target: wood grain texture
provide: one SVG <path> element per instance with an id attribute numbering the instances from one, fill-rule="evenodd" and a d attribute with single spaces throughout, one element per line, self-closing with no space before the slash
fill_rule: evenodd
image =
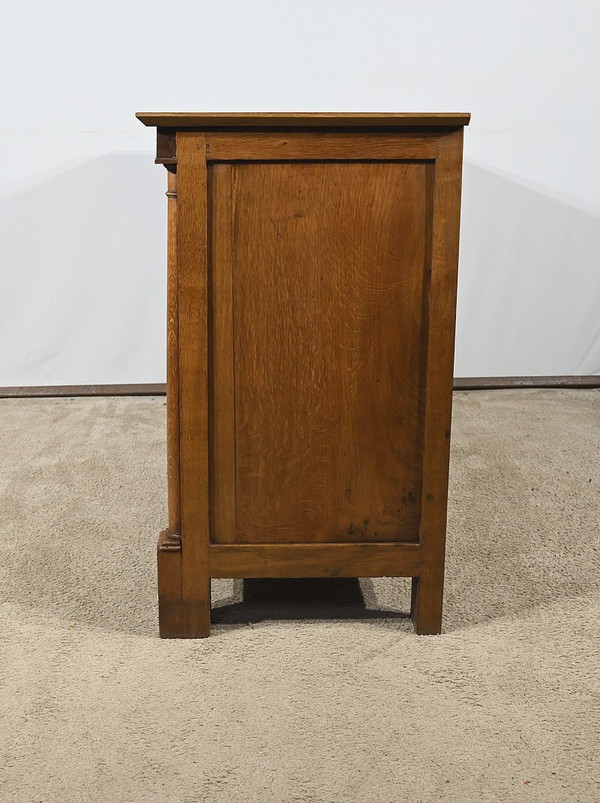
<path id="1" fill-rule="evenodd" d="M 441 631 L 450 439 L 459 236 L 462 151 L 462 130 L 440 138 L 433 182 L 433 196 L 431 248 L 431 272 L 427 288 L 426 371 L 423 453 L 423 484 L 419 538 L 421 546 L 421 570 L 419 578 L 413 579 L 412 614 L 416 632 L 420 634 L 435 634 Z"/>
<path id="2" fill-rule="evenodd" d="M 347 134 L 327 132 L 298 133 L 293 131 L 286 134 L 268 132 L 256 133 L 241 131 L 227 131 L 207 134 L 207 159 L 216 161 L 271 160 L 324 160 L 328 159 L 345 160 L 365 160 L 376 161 L 406 159 L 435 160 L 437 150 L 435 137 L 428 137 L 418 133 L 408 133 L 403 135 L 384 133 L 354 134 L 350 139 Z"/>
<path id="3" fill-rule="evenodd" d="M 177 232 L 179 339 L 180 449 L 181 475 L 182 575 L 182 606 L 183 630 L 188 637 L 208 637 L 210 626 L 210 584 L 208 564 L 209 526 L 208 460 L 208 354 L 207 231 L 207 178 L 204 134 L 192 132 L 177 132 L 178 171 L 178 209 Z"/>
<path id="4" fill-rule="evenodd" d="M 167 462 L 169 529 L 171 533 L 180 535 L 181 531 L 180 445 L 179 395 L 179 336 L 178 293 L 177 226 L 177 173 L 168 172 L 168 231 L 167 254 L 167 356 L 166 374 L 167 416 Z"/>
<path id="5" fill-rule="evenodd" d="M 223 543 L 236 542 L 236 511 L 235 488 L 236 477 L 235 422 L 235 401 L 233 323 L 232 229 L 232 168 L 227 163 L 211 166 L 209 171 L 210 183 L 209 195 L 211 202 L 210 225 L 211 258 L 210 283 L 210 371 L 210 455 L 211 539 Z"/>
<path id="6" fill-rule="evenodd" d="M 172 638 L 184 635 L 182 616 L 182 565 L 181 540 L 172 536 L 170 532 L 167 530 L 160 533 L 157 548 L 158 589 L 159 621 L 159 633 L 161 638 Z"/>
<path id="7" fill-rule="evenodd" d="M 205 129 L 224 127 L 242 128 L 246 127 L 285 128 L 349 128 L 372 127 L 392 128 L 415 127 L 455 127 L 469 125 L 470 113 L 325 113 L 321 112 L 263 113 L 219 113 L 171 112 L 139 112 L 135 115 L 144 125 L 165 128 L 196 128 Z"/>
<path id="8" fill-rule="evenodd" d="M 418 538 L 421 486 L 422 322 L 422 293 L 426 243 L 426 165 L 394 163 L 270 164 L 242 164 L 233 167 L 233 242 L 236 482 L 237 540 L 247 543 L 414 540 Z"/>
<path id="9" fill-rule="evenodd" d="M 419 546 L 415 544 L 367 544 L 339 543 L 337 544 L 211 545 L 209 554 L 211 577 L 226 577 L 256 578 L 264 577 L 336 577 L 414 576 L 420 572 Z"/>

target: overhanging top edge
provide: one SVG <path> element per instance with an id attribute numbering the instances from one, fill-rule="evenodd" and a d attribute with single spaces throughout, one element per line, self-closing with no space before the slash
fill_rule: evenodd
<path id="1" fill-rule="evenodd" d="M 204 113 L 182 112 L 139 112 L 135 115 L 144 125 L 175 129 L 184 128 L 208 129 L 213 128 L 317 128 L 358 128 L 362 127 L 375 128 L 432 127 L 462 127 L 468 125 L 470 120 L 470 113 L 327 113 L 320 112 L 284 113 Z"/>

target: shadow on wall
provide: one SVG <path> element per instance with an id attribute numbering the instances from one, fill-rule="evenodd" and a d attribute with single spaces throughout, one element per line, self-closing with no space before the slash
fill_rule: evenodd
<path id="1" fill-rule="evenodd" d="M 165 319 L 165 281 L 166 171 L 154 165 L 151 154 L 105 154 L 0 200 L 0 244 L 4 266 L 0 296 L 0 385 L 90 384 L 164 381 Z"/>
<path id="2" fill-rule="evenodd" d="M 560 199 L 472 163 L 465 162 L 464 171 L 455 376 L 506 376 L 600 374 L 600 216 L 574 205 L 577 201 Z"/>
<path id="3" fill-rule="evenodd" d="M 165 310 L 166 173 L 154 163 L 151 153 L 114 153 L 90 160 L 0 201 L 0 239 L 4 263 L 0 293 L 0 386 L 164 382 Z M 544 375 L 600 372 L 600 219 L 590 213 L 475 164 L 465 162 L 456 369 L 458 376 Z"/>

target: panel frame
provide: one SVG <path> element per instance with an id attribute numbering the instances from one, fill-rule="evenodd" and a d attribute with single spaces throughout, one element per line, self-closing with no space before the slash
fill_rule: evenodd
<path id="1" fill-rule="evenodd" d="M 206 134 L 207 160 L 228 162 L 243 161 L 346 161 L 433 161 L 437 156 L 437 139 L 418 132 L 397 134 L 383 133 L 294 132 L 289 134 L 268 132 L 259 133 L 242 131 L 238 132 L 227 131 Z"/>
<path id="2" fill-rule="evenodd" d="M 413 577 L 419 574 L 421 549 L 418 543 L 382 542 L 367 543 L 253 544 L 210 544 L 209 553 L 211 578 L 260 578 L 351 577 L 363 576 L 374 577 L 390 576 L 403 577 Z"/>
<path id="3" fill-rule="evenodd" d="M 178 402 L 181 502 L 181 547 L 163 537 L 159 550 L 159 568 L 165 566 L 159 587 L 170 608 L 161 631 L 162 636 L 207 637 L 210 627 L 210 577 L 291 576 L 302 567 L 303 576 L 334 576 L 348 570 L 358 574 L 360 565 L 372 569 L 361 576 L 379 576 L 367 559 L 364 564 L 345 548 L 359 546 L 374 553 L 380 548 L 410 548 L 395 569 L 388 561 L 389 575 L 413 577 L 411 611 L 416 633 L 439 633 L 441 629 L 445 547 L 459 230 L 463 127 L 451 131 L 415 132 L 420 136 L 386 135 L 398 142 L 398 153 L 377 133 L 360 135 L 363 141 L 352 150 L 356 133 L 330 135 L 325 148 L 322 134 L 290 132 L 268 134 L 245 132 L 208 133 L 196 130 L 178 130 L 176 135 L 177 205 L 176 229 L 178 333 Z M 424 381 L 422 494 L 419 539 L 417 543 L 285 545 L 210 544 L 210 483 L 214 477 L 210 459 L 209 426 L 211 350 L 209 339 L 210 291 L 208 274 L 210 211 L 208 165 L 229 153 L 228 161 L 255 161 L 282 160 L 282 147 L 288 160 L 324 161 L 342 159 L 382 161 L 397 160 L 433 162 L 431 228 L 431 260 L 424 302 L 427 316 L 425 328 L 427 341 L 423 365 Z M 353 156 L 343 155 L 345 139 Z M 281 143 L 295 138 L 295 149 Z M 308 548 L 323 547 L 322 556 Z M 306 148 L 311 138 L 316 151 Z M 368 153 L 369 157 L 357 158 L 356 153 Z"/>

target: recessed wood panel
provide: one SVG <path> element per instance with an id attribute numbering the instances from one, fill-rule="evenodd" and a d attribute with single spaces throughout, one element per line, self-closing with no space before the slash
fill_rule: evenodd
<path id="1" fill-rule="evenodd" d="M 214 450 L 215 476 L 230 476 L 227 495 L 235 508 L 235 522 L 223 506 L 213 512 L 212 541 L 224 543 L 346 542 L 417 540 L 421 489 L 423 284 L 427 254 L 428 165 L 413 163 L 250 163 L 214 167 L 211 216 L 221 245 L 213 248 L 214 320 L 220 321 L 213 335 L 218 350 L 214 357 L 233 360 L 232 372 L 216 372 L 215 407 L 223 400 Z M 231 339 L 226 336 L 228 325 L 217 310 L 231 307 Z M 229 462 L 232 440 L 235 444 L 234 466 Z"/>

